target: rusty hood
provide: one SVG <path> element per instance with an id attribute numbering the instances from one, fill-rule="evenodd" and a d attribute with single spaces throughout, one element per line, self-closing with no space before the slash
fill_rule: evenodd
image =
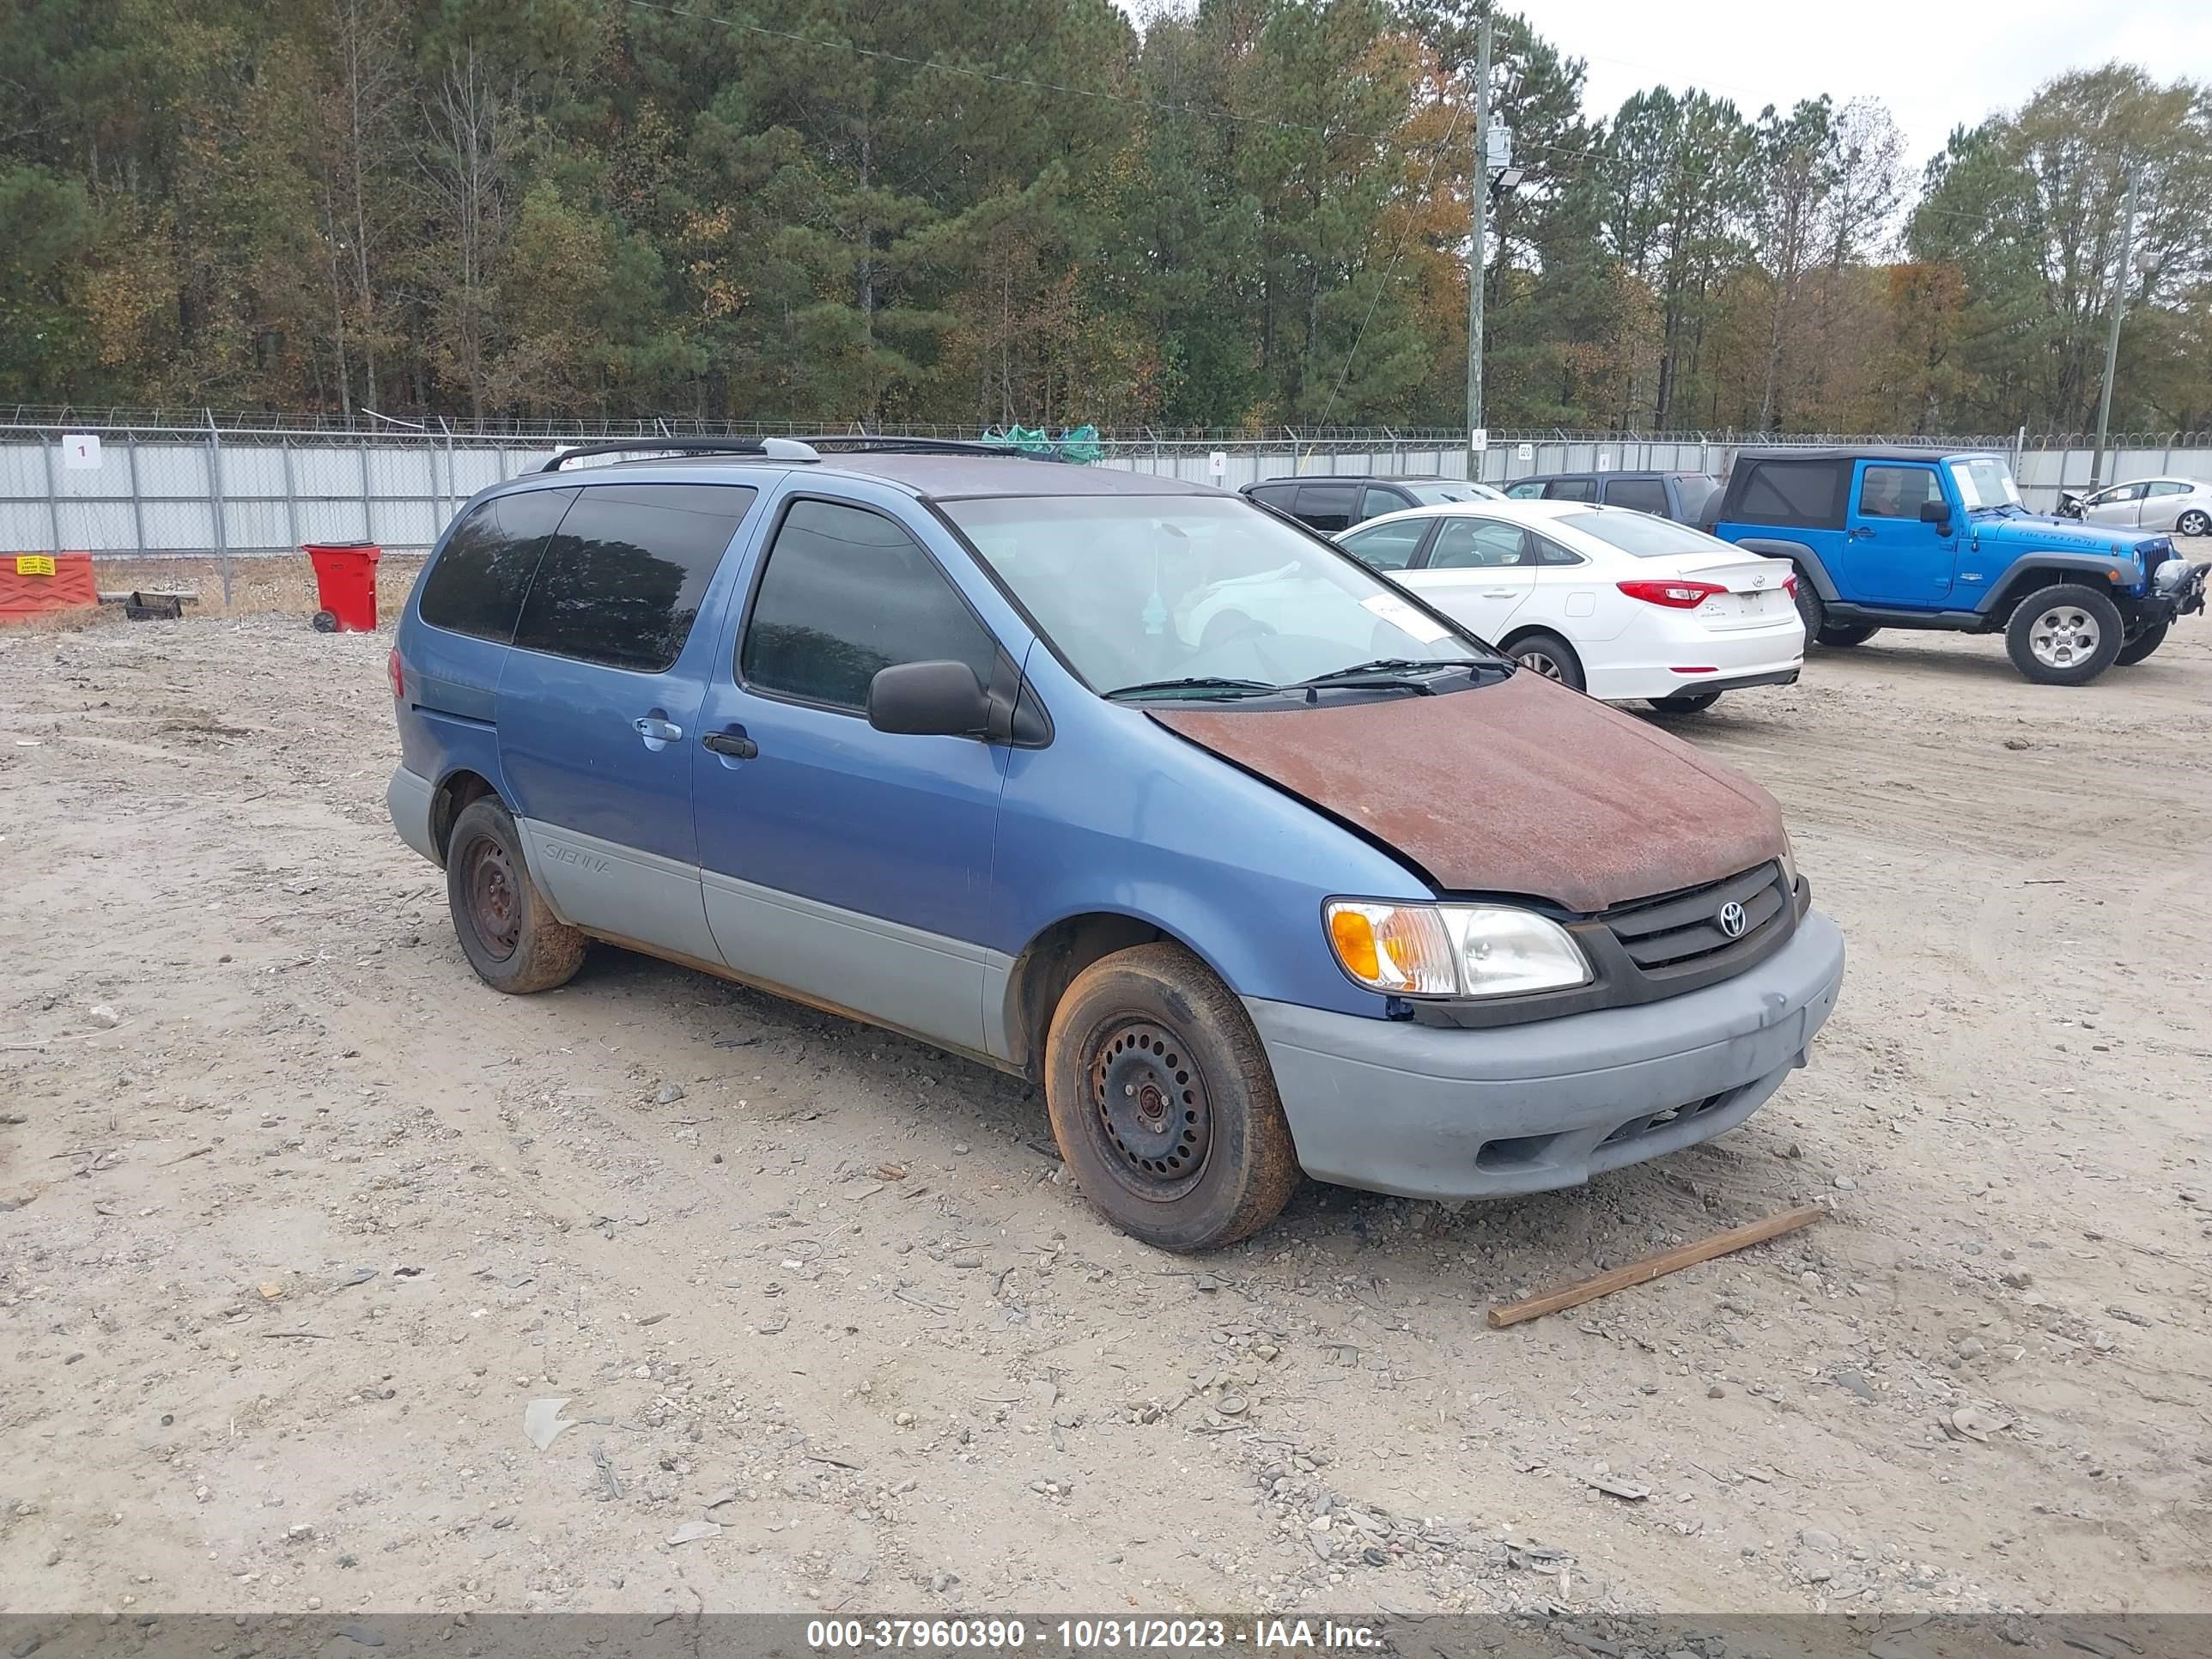
<path id="1" fill-rule="evenodd" d="M 1723 878 L 1782 854 L 1784 829 L 1777 804 L 1760 787 L 1662 731 L 1524 671 L 1493 685 L 1433 696 L 1396 696 L 1268 709 L 1154 705 L 1146 711 L 1161 726 L 1387 844 L 1445 890 L 1545 897 L 1580 913 Z"/>

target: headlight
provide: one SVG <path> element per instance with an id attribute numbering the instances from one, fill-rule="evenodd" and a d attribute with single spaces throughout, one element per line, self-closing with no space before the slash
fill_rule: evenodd
<path id="1" fill-rule="evenodd" d="M 1338 899 L 1325 905 L 1326 927 L 1339 963 L 1351 977 L 1369 989 L 1406 997 L 1497 996 L 1571 988 L 1588 982 L 1592 975 L 1578 945 L 1559 925 L 1527 910 L 1495 906 L 1404 904 Z"/>

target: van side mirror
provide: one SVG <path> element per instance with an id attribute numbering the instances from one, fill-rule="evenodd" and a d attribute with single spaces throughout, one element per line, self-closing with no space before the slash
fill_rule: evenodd
<path id="1" fill-rule="evenodd" d="M 1922 522 L 1936 526 L 1940 534 L 1948 536 L 1951 533 L 1952 514 L 1948 502 L 1942 501 L 1925 501 L 1920 506 L 1918 516 Z"/>
<path id="2" fill-rule="evenodd" d="M 981 736 L 988 730 L 992 712 L 988 693 L 969 665 L 954 660 L 935 660 L 898 665 L 880 670 L 871 681 L 867 706 L 867 720 L 874 729 L 890 733 L 914 735 Z"/>

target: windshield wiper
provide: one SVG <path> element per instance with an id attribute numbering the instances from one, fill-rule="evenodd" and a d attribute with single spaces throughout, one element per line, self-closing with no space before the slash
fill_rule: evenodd
<path id="1" fill-rule="evenodd" d="M 1416 672 L 1460 667 L 1480 669 L 1485 667 L 1504 668 L 1504 665 L 1495 658 L 1474 659 L 1417 659 L 1399 658 L 1374 659 L 1297 682 L 1297 690 L 1321 686 L 1376 684 L 1389 685 L 1409 684 L 1431 690 L 1425 682 L 1410 677 Z"/>
<path id="2" fill-rule="evenodd" d="M 1278 692 L 1284 689 L 1270 682 L 1218 677 L 1199 676 L 1145 682 L 1118 688 L 1103 694 L 1109 700 L 1182 692 L 1195 696 L 1242 696 Z"/>

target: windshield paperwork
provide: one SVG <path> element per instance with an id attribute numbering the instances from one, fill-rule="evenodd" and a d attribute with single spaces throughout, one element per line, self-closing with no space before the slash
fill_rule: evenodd
<path id="1" fill-rule="evenodd" d="M 1347 670 L 1375 668 L 1375 678 L 1419 678 L 1458 663 L 1498 660 L 1352 560 L 1309 538 L 1268 513 L 1235 498 L 1173 495 L 1028 497 L 946 501 L 940 504 L 1065 659 L 1091 688 L 1126 701 L 1233 699 L 1296 688 Z"/>
<path id="2" fill-rule="evenodd" d="M 1969 511 L 2021 506 L 2021 497 L 2007 464 L 2002 458 L 1989 456 L 1951 460 L 1948 466 L 1964 505 Z"/>

